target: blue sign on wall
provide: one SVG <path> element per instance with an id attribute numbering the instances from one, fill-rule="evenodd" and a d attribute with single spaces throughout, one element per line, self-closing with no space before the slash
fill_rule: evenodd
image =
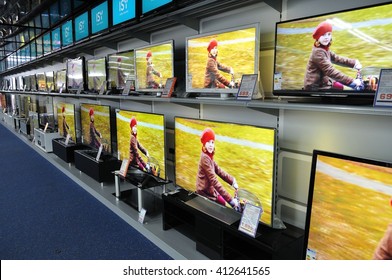
<path id="1" fill-rule="evenodd" d="M 113 21 L 113 25 L 115 25 L 126 21 L 132 19 L 136 17 L 136 7 L 135 0 L 113 0 L 112 11 Z"/>
<path id="2" fill-rule="evenodd" d="M 50 53 L 51 51 L 51 40 L 50 33 L 48 33 L 44 35 L 43 38 L 44 54 Z"/>
<path id="3" fill-rule="evenodd" d="M 79 41 L 80 40 L 87 37 L 89 35 L 88 28 L 88 12 L 86 12 L 81 15 L 75 18 L 75 27 L 74 25 L 75 33 L 75 41 Z"/>
<path id="4" fill-rule="evenodd" d="M 158 8 L 171 2 L 173 1 L 171 0 L 142 0 L 142 12 L 143 14 Z"/>
<path id="5" fill-rule="evenodd" d="M 108 28 L 108 5 L 107 1 L 106 1 L 101 4 L 95 7 L 91 10 L 91 16 L 92 30 L 92 34 L 94 34 L 98 32 Z"/>
<path id="6" fill-rule="evenodd" d="M 62 36 L 62 45 L 65 46 L 66 46 L 73 43 L 73 31 L 72 20 L 69 20 L 61 26 Z"/>
<path id="7" fill-rule="evenodd" d="M 59 29 L 59 27 L 51 31 L 52 35 L 52 49 L 55 50 L 60 48 L 61 46 L 60 27 Z"/>

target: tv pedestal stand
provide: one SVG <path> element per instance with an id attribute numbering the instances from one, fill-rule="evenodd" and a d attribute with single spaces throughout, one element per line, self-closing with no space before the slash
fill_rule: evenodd
<path id="1" fill-rule="evenodd" d="M 52 140 L 53 152 L 55 154 L 64 161 L 69 164 L 73 162 L 75 158 L 74 153 L 75 150 L 87 149 L 88 147 L 80 143 L 70 143 L 66 144 L 65 142 L 65 138 L 57 138 Z"/>
<path id="2" fill-rule="evenodd" d="M 34 130 L 34 134 L 35 144 L 44 151 L 48 153 L 53 152 L 52 140 L 59 137 L 59 136 L 58 132 L 43 132 L 45 131 L 39 128 L 35 128 Z"/>

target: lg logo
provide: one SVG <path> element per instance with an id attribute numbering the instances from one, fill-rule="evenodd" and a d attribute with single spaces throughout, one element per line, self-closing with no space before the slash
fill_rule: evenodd
<path id="1" fill-rule="evenodd" d="M 123 11 L 128 9 L 128 0 L 120 0 L 119 3 L 119 11 L 122 12 L 123 12 Z"/>

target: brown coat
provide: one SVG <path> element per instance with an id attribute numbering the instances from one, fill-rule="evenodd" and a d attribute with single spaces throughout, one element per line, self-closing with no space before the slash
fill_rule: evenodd
<path id="1" fill-rule="evenodd" d="M 381 240 L 374 254 L 374 259 L 381 260 L 391 260 L 392 258 L 392 223 L 390 224 L 389 224 L 386 232 L 384 236 Z"/>
<path id="2" fill-rule="evenodd" d="M 354 80 L 354 79 L 342 73 L 336 69 L 333 65 L 334 64 L 342 65 L 353 68 L 355 64 L 356 60 L 343 57 L 341 57 L 332 52 L 319 47 L 313 47 L 307 66 L 306 71 L 304 82 L 304 89 L 308 90 L 331 89 L 333 81 L 339 82 L 345 85 L 351 84 Z"/>
<path id="3" fill-rule="evenodd" d="M 234 178 L 230 175 L 221 169 L 206 153 L 202 152 L 200 158 L 198 169 L 197 179 L 196 184 L 196 193 L 204 196 L 216 202 L 218 196 L 220 195 L 226 200 L 224 201 L 230 202 L 232 199 L 231 195 L 229 194 L 218 180 L 217 175 L 221 178 L 226 182 L 231 185 L 233 184 Z"/>
<path id="4" fill-rule="evenodd" d="M 137 166 L 140 168 L 145 168 L 146 164 L 141 157 L 138 151 L 139 150 L 144 154 L 146 155 L 147 154 L 147 150 L 141 145 L 135 136 L 136 135 L 131 134 L 130 144 L 129 155 L 129 161 L 130 165 Z"/>
<path id="5" fill-rule="evenodd" d="M 225 78 L 225 77 L 221 75 L 219 71 L 224 71 L 222 72 L 230 73 L 230 67 L 228 67 L 220 63 L 214 58 L 210 55 L 209 56 L 207 62 L 206 70 L 205 73 L 204 88 L 219 88 L 223 86 L 229 86 L 230 82 L 230 81 Z"/>

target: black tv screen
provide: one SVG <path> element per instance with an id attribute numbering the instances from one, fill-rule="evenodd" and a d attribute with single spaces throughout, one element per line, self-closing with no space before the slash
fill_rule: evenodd
<path id="1" fill-rule="evenodd" d="M 315 150 L 313 156 L 309 189 L 308 204 L 305 232 L 305 244 L 303 254 L 304 259 L 335 260 L 366 260 L 383 258 L 384 252 L 379 247 L 389 227 L 392 231 L 391 219 L 392 215 L 391 199 L 392 193 L 392 163 L 363 158 L 323 151 Z M 391 251 L 388 256 L 391 257 Z"/>
<path id="2" fill-rule="evenodd" d="M 317 96 L 358 97 L 373 98 L 376 91 L 380 69 L 385 68 L 392 68 L 392 52 L 390 36 L 385 35 L 392 32 L 392 4 L 382 4 L 384 5 L 371 6 L 304 18 L 280 22 L 276 24 L 273 94 L 277 96 Z"/>

